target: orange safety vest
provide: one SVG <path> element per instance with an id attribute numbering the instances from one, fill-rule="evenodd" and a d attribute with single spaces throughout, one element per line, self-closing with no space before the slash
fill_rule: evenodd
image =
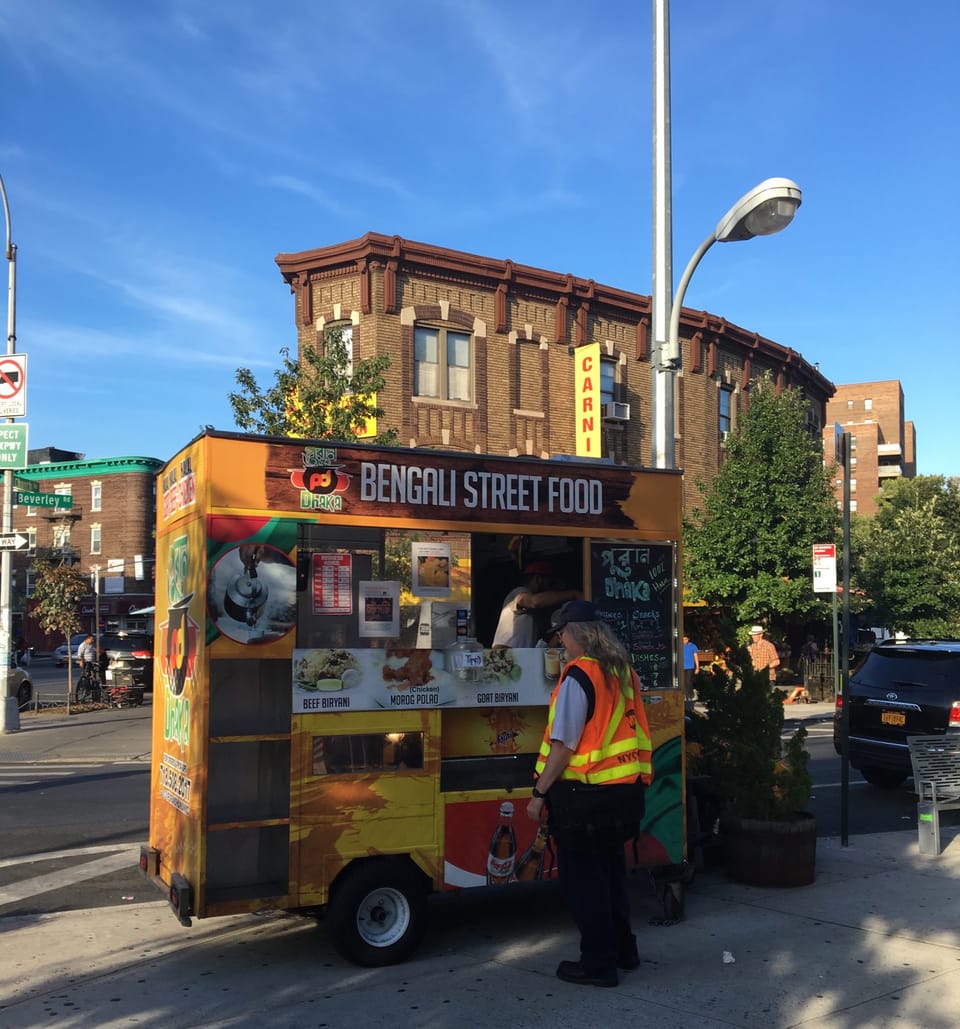
<path id="1" fill-rule="evenodd" d="M 577 668 L 586 674 L 595 694 L 593 712 L 589 715 L 576 751 L 560 778 L 594 784 L 632 783 L 639 777 L 649 786 L 653 779 L 651 738 L 643 703 L 639 699 L 639 681 L 634 670 L 630 668 L 631 682 L 625 693 L 616 681 L 606 678 L 599 663 L 594 658 L 582 657 L 568 664 L 552 694 L 547 724 L 535 769 L 538 776 L 542 773 L 551 745 L 551 735 L 560 685 L 570 669 Z"/>

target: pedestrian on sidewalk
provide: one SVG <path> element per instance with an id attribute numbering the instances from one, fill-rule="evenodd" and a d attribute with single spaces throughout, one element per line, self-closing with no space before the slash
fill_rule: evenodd
<path id="1" fill-rule="evenodd" d="M 776 649 L 772 642 L 764 638 L 764 628 L 759 625 L 753 625 L 750 629 L 750 644 L 747 649 L 755 670 L 768 669 L 771 684 L 776 683 L 776 670 L 780 665 L 780 659 Z"/>
<path id="2" fill-rule="evenodd" d="M 651 741 L 638 679 L 625 648 L 589 601 L 573 600 L 560 607 L 553 616 L 550 629 L 559 634 L 568 659 L 551 699 L 548 720 L 536 765 L 536 784 L 526 812 L 531 820 L 542 825 L 546 808 L 548 830 L 556 841 L 560 884 L 580 933 L 580 959 L 561 961 L 556 972 L 559 979 L 573 984 L 609 987 L 618 985 L 618 969 L 633 970 L 641 963 L 631 926 L 624 851 L 625 841 L 638 835 L 645 787 L 652 779 Z"/>

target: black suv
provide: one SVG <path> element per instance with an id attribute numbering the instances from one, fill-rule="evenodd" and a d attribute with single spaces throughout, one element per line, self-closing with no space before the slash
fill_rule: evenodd
<path id="1" fill-rule="evenodd" d="M 108 632 L 100 635 L 100 647 L 107 657 L 105 684 L 108 685 L 121 679 L 124 672 L 132 672 L 134 685 L 140 687 L 149 692 L 153 691 L 153 637 L 150 633 L 127 632 Z"/>
<path id="2" fill-rule="evenodd" d="M 888 640 L 874 647 L 851 675 L 849 686 L 849 761 L 868 782 L 879 787 L 892 788 L 899 786 L 912 773 L 907 735 L 939 735 L 960 733 L 960 641 L 914 640 Z M 834 747 L 841 753 L 840 710 L 839 705 L 834 718 Z"/>

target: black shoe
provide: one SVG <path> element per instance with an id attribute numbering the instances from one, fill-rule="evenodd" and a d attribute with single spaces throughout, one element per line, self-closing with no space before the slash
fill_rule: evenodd
<path id="1" fill-rule="evenodd" d="M 605 975 L 591 975 L 586 972 L 579 961 L 561 961 L 556 972 L 558 978 L 569 983 L 602 987 L 614 987 L 618 985 L 618 977 L 615 970 Z"/>
<path id="2" fill-rule="evenodd" d="M 631 954 L 619 956 L 617 960 L 617 967 L 622 970 L 631 971 L 639 967 L 641 963 L 641 959 L 638 953 L 635 951 Z"/>

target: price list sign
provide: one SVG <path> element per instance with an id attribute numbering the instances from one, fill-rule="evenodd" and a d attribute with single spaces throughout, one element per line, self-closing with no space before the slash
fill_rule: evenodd
<path id="1" fill-rule="evenodd" d="M 353 587 L 352 554 L 341 554 L 315 553 L 312 557 L 313 614 L 318 615 L 349 615 L 353 613 Z"/>

